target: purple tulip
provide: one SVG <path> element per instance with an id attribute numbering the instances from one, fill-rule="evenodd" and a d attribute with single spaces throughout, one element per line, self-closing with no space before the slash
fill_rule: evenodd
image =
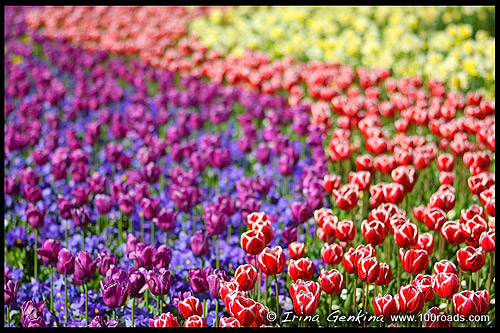
<path id="1" fill-rule="evenodd" d="M 143 267 L 147 269 L 152 269 L 154 265 L 154 261 L 153 260 L 155 256 L 157 251 L 156 250 L 152 245 L 141 243 L 140 243 L 136 245 L 135 254 L 130 256 L 131 259 L 136 259 L 136 266 L 139 267 Z"/>
<path id="2" fill-rule="evenodd" d="M 211 269 L 212 268 L 208 267 L 203 270 L 200 268 L 196 268 L 192 270 L 189 271 L 189 274 L 188 279 L 192 288 L 195 294 L 196 293 L 203 293 L 207 291 L 209 287 L 207 279 L 211 272 Z"/>
<path id="3" fill-rule="evenodd" d="M 91 279 L 95 276 L 97 265 L 100 259 L 92 260 L 89 252 L 83 251 L 78 253 L 75 260 L 75 268 L 74 275 L 80 280 L 84 282 Z"/>
<path id="4" fill-rule="evenodd" d="M 151 184 L 159 182 L 158 181 L 162 171 L 160 167 L 155 166 L 154 162 L 149 162 L 144 168 L 144 176 L 147 182 Z"/>
<path id="5" fill-rule="evenodd" d="M 84 182 L 86 179 L 88 175 L 89 170 L 86 164 L 81 162 L 76 162 L 78 163 L 73 163 L 70 168 L 70 173 L 73 180 L 77 183 Z"/>
<path id="6" fill-rule="evenodd" d="M 146 182 L 140 181 L 135 184 L 133 188 L 128 191 L 128 194 L 135 202 L 140 204 L 144 198 L 148 198 L 149 196 L 149 192 L 148 185 Z"/>
<path id="7" fill-rule="evenodd" d="M 87 124 L 84 138 L 86 143 L 91 146 L 99 140 L 101 129 L 101 124 L 98 122 L 94 121 Z"/>
<path id="8" fill-rule="evenodd" d="M 262 202 L 252 197 L 247 197 L 242 200 L 240 197 L 240 209 L 241 217 L 243 221 L 246 221 L 248 215 L 253 212 L 259 212 L 262 204 Z"/>
<path id="9" fill-rule="evenodd" d="M 170 209 L 161 208 L 161 209 L 157 217 L 153 219 L 153 221 L 160 229 L 161 230 L 167 232 L 174 230 L 176 226 L 177 222 L 177 214 L 174 210 Z"/>
<path id="10" fill-rule="evenodd" d="M 99 261 L 100 260 L 98 268 L 98 272 L 103 276 L 105 276 L 111 266 L 116 266 L 117 264 L 117 259 L 116 255 L 110 253 L 106 250 L 102 251 L 98 254 Z"/>
<path id="11" fill-rule="evenodd" d="M 205 225 L 207 230 L 208 236 L 219 235 L 223 233 L 226 229 L 227 225 L 227 217 L 224 213 L 220 211 L 218 204 L 207 204 L 204 210 L 204 216 L 203 214 Z"/>
<path id="12" fill-rule="evenodd" d="M 203 257 L 207 256 L 209 252 L 209 248 L 208 237 L 204 235 L 202 231 L 196 231 L 198 232 L 194 233 L 190 240 L 191 248 L 191 249 L 196 257 Z"/>
<path id="13" fill-rule="evenodd" d="M 35 174 L 37 173 L 31 168 L 26 168 L 21 170 L 20 169 L 18 176 L 20 184 L 24 185 L 25 187 L 29 187 L 36 186 L 41 178 Z"/>
<path id="14" fill-rule="evenodd" d="M 270 161 L 270 149 L 267 143 L 261 143 L 259 144 L 258 144 L 255 150 L 255 155 L 257 162 L 261 163 L 262 164 L 268 164 Z"/>
<path id="15" fill-rule="evenodd" d="M 132 199 L 128 194 L 124 194 L 126 195 L 123 195 L 119 198 L 118 203 L 119 208 L 124 215 L 130 216 L 135 212 L 136 206 L 135 208 L 135 203 Z"/>
<path id="16" fill-rule="evenodd" d="M 37 150 L 36 150 L 31 153 L 33 159 L 37 165 L 41 166 L 46 164 L 49 160 L 50 151 L 48 149 L 42 148 Z"/>
<path id="17" fill-rule="evenodd" d="M 132 234 L 128 234 L 127 236 L 126 249 L 126 253 L 128 258 L 131 259 L 131 260 L 136 258 L 135 255 L 135 253 L 137 246 L 140 242 L 140 237 L 136 237 Z"/>
<path id="18" fill-rule="evenodd" d="M 112 319 L 111 319 L 106 322 L 105 323 L 105 319 L 101 316 L 97 316 L 95 317 L 94 317 L 88 326 L 89 327 L 94 327 L 98 328 L 105 327 L 112 328 L 117 327 L 118 323 L 118 322 Z"/>
<path id="19" fill-rule="evenodd" d="M 221 282 L 227 281 L 231 280 L 230 279 L 223 270 L 216 269 L 207 277 L 207 281 L 209 285 L 209 291 L 210 295 L 214 298 L 220 298 L 220 294 Z"/>
<path id="20" fill-rule="evenodd" d="M 107 178 L 103 176 L 100 173 L 96 172 L 95 173 L 94 172 L 90 178 L 89 183 L 89 185 L 90 191 L 95 194 L 98 194 L 106 192 Z"/>
<path id="21" fill-rule="evenodd" d="M 160 207 L 160 202 L 159 198 L 149 199 L 151 198 L 143 198 L 141 203 L 141 207 L 144 215 L 145 220 L 152 220 L 152 219 L 157 217 L 160 211 L 161 205 Z"/>
<path id="22" fill-rule="evenodd" d="M 159 269 L 155 268 L 152 270 L 147 271 L 143 268 L 139 268 L 141 269 L 146 278 L 146 282 L 152 294 L 156 296 L 160 296 L 168 294 L 170 290 L 171 278 L 171 273 L 164 268 Z"/>
<path id="23" fill-rule="evenodd" d="M 71 218 L 71 209 L 73 208 L 74 204 L 74 200 L 72 200 L 68 199 L 61 195 L 58 195 L 57 203 L 59 212 L 59 214 L 63 219 L 67 219 Z"/>
<path id="24" fill-rule="evenodd" d="M 83 206 L 89 203 L 89 201 L 90 189 L 85 185 L 81 185 L 74 187 L 71 193 L 74 196 L 75 200 L 75 204 L 79 206 Z"/>
<path id="25" fill-rule="evenodd" d="M 15 305 L 17 301 L 18 282 L 13 282 L 8 276 L 4 276 L 4 305 L 9 306 Z"/>
<path id="26" fill-rule="evenodd" d="M 107 275 L 105 279 L 100 281 L 100 287 L 103 298 L 104 303 L 110 308 L 117 308 L 123 306 L 126 302 L 128 295 L 128 279 L 119 279 L 110 274 L 108 274 L 112 272 L 109 270 Z M 124 273 L 126 278 L 128 276 Z M 120 271 L 124 272 L 123 270 Z"/>
<path id="27" fill-rule="evenodd" d="M 30 203 L 29 203 L 27 208 L 26 211 L 26 218 L 29 225 L 34 228 L 37 229 L 41 228 L 44 224 L 44 218 L 46 210 L 45 209 L 41 210 L 37 207 Z"/>
<path id="28" fill-rule="evenodd" d="M 257 176 L 256 176 L 252 182 L 252 188 L 262 196 L 266 196 L 269 192 L 273 184 L 273 180 L 272 178 L 268 178 Z"/>
<path id="29" fill-rule="evenodd" d="M 104 194 L 97 194 L 95 197 L 95 202 L 97 209 L 100 214 L 106 214 L 110 212 L 114 204 L 114 202 L 110 195 Z"/>
<path id="30" fill-rule="evenodd" d="M 59 251 L 57 265 L 57 270 L 59 274 L 67 275 L 72 274 L 74 273 L 75 265 L 75 259 L 71 251 L 65 248 L 64 248 Z"/>
<path id="31" fill-rule="evenodd" d="M 192 291 L 181 292 L 179 291 L 176 296 L 172 296 L 172 300 L 171 302 L 174 307 L 180 312 L 179 308 L 178 307 L 179 302 L 180 302 L 187 298 L 195 296 L 194 295 Z"/>
<path id="32" fill-rule="evenodd" d="M 85 227 L 91 222 L 89 213 L 86 207 L 79 207 L 75 208 L 71 208 L 71 214 L 73 222 L 74 222 L 75 226 L 80 227 Z"/>
<path id="33" fill-rule="evenodd" d="M 35 203 L 41 200 L 42 200 L 42 192 L 40 186 L 36 185 L 28 185 L 23 188 L 23 194 L 26 200 L 31 203 Z"/>
<path id="34" fill-rule="evenodd" d="M 153 258 L 153 262 L 155 267 L 158 268 L 163 268 L 168 269 L 171 261 L 172 259 L 172 250 L 170 249 L 165 245 L 161 245 L 157 250 L 156 253 Z"/>
<path id="35" fill-rule="evenodd" d="M 4 178 L 4 190 L 5 194 L 12 196 L 18 195 L 20 191 L 20 186 L 15 177 L 7 175 L 5 175 Z"/>
<path id="36" fill-rule="evenodd" d="M 130 267 L 129 272 L 128 278 L 129 282 L 129 296 L 132 298 L 139 298 L 143 296 L 145 291 L 147 288 L 146 280 L 144 274 L 139 270 L 132 267 Z"/>
<path id="37" fill-rule="evenodd" d="M 303 223 L 312 216 L 312 211 L 307 201 L 295 202 L 291 203 L 292 220 L 298 224 Z"/>
<path id="38" fill-rule="evenodd" d="M 221 149 L 221 148 L 214 149 L 214 150 L 212 154 L 211 159 L 209 162 L 213 167 L 221 169 L 226 167 L 230 165 L 231 163 L 231 158 L 229 149 L 225 148 Z"/>
<path id="39" fill-rule="evenodd" d="M 45 307 L 45 302 L 34 303 L 33 301 L 29 300 L 22 305 L 21 310 L 21 323 L 22 327 L 47 327 L 43 319 L 43 314 Z"/>
<path id="40" fill-rule="evenodd" d="M 60 251 L 61 243 L 53 239 L 48 239 L 44 241 L 43 242 L 40 249 L 37 249 L 37 253 L 41 257 L 44 264 L 49 265 L 53 265 L 57 264 L 59 251 Z"/>
<path id="41" fill-rule="evenodd" d="M 225 195 L 222 195 L 218 197 L 219 210 L 229 217 L 235 214 L 237 210 L 236 203 L 234 199 L 229 196 Z"/>

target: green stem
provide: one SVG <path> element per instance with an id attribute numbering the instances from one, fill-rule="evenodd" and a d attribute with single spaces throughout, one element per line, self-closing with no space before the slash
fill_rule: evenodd
<path id="1" fill-rule="evenodd" d="M 207 311 L 206 300 L 206 294 L 204 291 L 203 296 L 203 310 L 204 318 L 206 318 Z"/>
<path id="2" fill-rule="evenodd" d="M 38 260 L 37 256 L 38 238 L 38 229 L 35 228 L 35 238 L 34 255 L 34 276 L 36 280 L 38 276 Z"/>
<path id="3" fill-rule="evenodd" d="M 480 271 L 479 269 L 476 273 L 476 291 L 480 290 L 479 289 L 480 283 Z"/>
<path id="4" fill-rule="evenodd" d="M 6 310 L 7 320 L 7 327 L 10 327 L 10 310 L 9 308 L 11 307 L 7 306 L 7 312 Z"/>
<path id="5" fill-rule="evenodd" d="M 155 246 L 154 245 L 154 231 L 155 233 L 154 228 L 155 230 L 154 226 L 154 223 L 155 222 L 151 221 L 151 245 Z"/>
<path id="6" fill-rule="evenodd" d="M 220 262 L 219 255 L 220 257 L 219 243 L 219 239 L 215 236 L 213 236 L 213 238 L 216 244 L 216 268 L 219 269 L 220 269 Z"/>
<path id="7" fill-rule="evenodd" d="M 275 287 L 276 305 L 277 310 L 276 314 L 278 319 L 278 323 L 281 327 L 280 309 L 279 302 L 279 295 L 278 280 L 277 273 L 275 276 Z"/>
<path id="8" fill-rule="evenodd" d="M 86 250 L 85 249 L 85 229 L 83 228 L 81 229 L 82 239 L 82 251 Z"/>
<path id="9" fill-rule="evenodd" d="M 354 274 L 353 281 L 353 297 L 352 301 L 353 305 L 353 314 L 357 313 L 356 312 L 356 288 L 357 280 L 356 282 L 356 277 Z"/>
<path id="10" fill-rule="evenodd" d="M 116 313 L 116 309 L 112 309 L 113 313 L 113 318 L 116 322 L 116 317 L 117 317 Z"/>
<path id="11" fill-rule="evenodd" d="M 469 291 L 472 291 L 472 274 L 473 276 L 472 272 L 469 277 Z"/>
<path id="12" fill-rule="evenodd" d="M 85 297 L 85 306 L 86 318 L 85 316 L 86 322 L 86 327 L 88 327 L 88 292 L 87 283 L 84 283 Z"/>
<path id="13" fill-rule="evenodd" d="M 491 290 L 492 274 L 492 264 L 494 260 L 494 252 L 491 252 L 489 256 L 489 266 L 488 283 L 488 290 L 491 294 Z"/>
<path id="14" fill-rule="evenodd" d="M 131 315 L 131 326 L 134 327 L 134 323 L 135 311 L 135 298 L 132 298 L 132 302 Z"/>
<path id="15" fill-rule="evenodd" d="M 215 319 L 216 327 L 219 327 L 219 320 L 218 316 L 219 310 L 219 301 L 217 298 L 215 299 L 216 303 L 215 305 L 216 317 Z"/>
<path id="16" fill-rule="evenodd" d="M 52 265 L 50 268 L 50 278 L 51 292 L 50 296 L 51 306 L 52 312 L 55 313 L 54 299 L 53 296 L 53 279 L 54 269 Z"/>
<path id="17" fill-rule="evenodd" d="M 67 326 L 68 320 L 68 283 L 67 276 L 65 273 L 64 277 L 65 285 L 65 327 Z"/>

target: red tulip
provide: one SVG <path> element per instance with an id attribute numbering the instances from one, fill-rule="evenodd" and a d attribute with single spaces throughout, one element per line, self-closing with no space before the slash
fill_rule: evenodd
<path id="1" fill-rule="evenodd" d="M 439 175 L 439 181 L 441 185 L 447 184 L 450 185 L 454 185 L 455 175 L 453 172 L 446 172 L 442 171 Z"/>
<path id="2" fill-rule="evenodd" d="M 262 232 L 253 230 L 249 230 L 241 235 L 241 244 L 244 251 L 250 254 L 255 255 L 260 254 L 265 247 L 265 237 Z"/>
<path id="3" fill-rule="evenodd" d="M 241 288 L 238 282 L 234 279 L 230 280 L 232 281 L 225 281 L 221 282 L 220 289 L 220 297 L 224 302 L 227 306 L 229 304 L 230 300 L 236 296 L 237 295 L 243 295 L 244 297 L 245 293 L 241 290 Z"/>
<path id="4" fill-rule="evenodd" d="M 393 315 L 397 314 L 398 311 L 395 299 L 391 295 L 387 294 L 383 296 L 379 295 L 373 298 L 373 304 L 376 317 L 383 316 L 384 320 L 388 320 Z"/>
<path id="5" fill-rule="evenodd" d="M 179 311 L 183 316 L 186 319 L 194 315 L 201 316 L 203 315 L 203 311 L 201 303 L 198 298 L 194 297 L 188 297 L 178 303 L 178 307 Z"/>
<path id="6" fill-rule="evenodd" d="M 268 220 L 268 219 L 267 215 L 263 212 L 254 212 L 252 213 L 247 215 L 247 224 L 250 229 L 252 229 L 252 224 L 256 222 L 259 222 Z"/>
<path id="7" fill-rule="evenodd" d="M 460 226 L 462 234 L 464 237 L 467 244 L 475 247 L 479 247 L 479 238 L 484 232 L 488 230 L 488 225 L 485 220 L 479 215 L 475 215 L 472 219 L 468 220 L 464 223 L 461 223 Z"/>
<path id="8" fill-rule="evenodd" d="M 230 301 L 228 308 L 228 312 L 235 318 L 240 322 L 241 326 L 250 326 L 254 322 L 257 315 L 258 307 L 257 303 L 252 299 L 237 295 L 234 299 Z"/>
<path id="9" fill-rule="evenodd" d="M 454 165 L 454 159 L 453 155 L 445 153 L 442 154 L 437 157 L 437 165 L 439 170 L 442 171 L 449 172 L 453 171 Z"/>
<path id="10" fill-rule="evenodd" d="M 454 294 L 458 292 L 460 284 L 457 274 L 451 273 L 439 273 L 435 275 L 433 287 L 437 295 L 442 298 L 451 298 Z"/>
<path id="11" fill-rule="evenodd" d="M 448 260 L 442 259 L 434 264 L 434 269 L 433 267 L 434 274 L 445 273 L 452 273 L 458 275 L 458 271 L 454 263 Z"/>
<path id="12" fill-rule="evenodd" d="M 269 276 L 278 274 L 284 271 L 286 263 L 286 259 L 281 247 L 277 246 L 271 249 L 266 247 L 258 256 L 258 262 L 259 266 L 264 273 Z"/>
<path id="13" fill-rule="evenodd" d="M 441 234 L 449 244 L 460 244 L 464 242 L 465 240 L 463 235 L 462 232 L 461 226 L 459 221 L 448 221 L 443 224 L 443 225 L 441 229 Z"/>
<path id="14" fill-rule="evenodd" d="M 495 250 L 495 230 L 493 229 L 494 230 L 484 231 L 481 235 L 479 240 L 479 244 L 485 252 L 494 252 Z"/>
<path id="15" fill-rule="evenodd" d="M 301 317 L 314 315 L 320 298 L 321 292 L 320 284 L 316 282 L 309 281 L 305 282 L 305 281 L 298 279 L 295 283 L 290 285 L 289 291 L 291 296 L 294 308 L 295 314 Z"/>
<path id="16" fill-rule="evenodd" d="M 486 290 L 479 290 L 481 291 L 476 291 L 475 294 L 477 296 L 478 300 L 477 305 L 478 303 L 478 308 L 479 314 L 483 314 L 487 313 L 489 308 L 490 302 L 490 296 L 488 291 Z"/>
<path id="17" fill-rule="evenodd" d="M 418 239 L 418 243 L 414 246 L 413 245 L 413 249 L 420 249 L 425 250 L 428 254 L 429 255 L 433 252 L 434 246 L 434 238 L 432 234 L 430 233 L 424 233 L 419 235 Z"/>
<path id="18" fill-rule="evenodd" d="M 323 207 L 314 211 L 314 217 L 315 221 L 319 227 L 322 227 L 323 225 L 323 219 L 328 216 L 334 216 L 334 214 L 332 210 L 328 208 Z"/>
<path id="19" fill-rule="evenodd" d="M 335 234 L 337 238 L 341 241 L 351 241 L 354 239 L 356 230 L 355 226 L 353 222 L 348 220 L 342 220 L 337 223 Z"/>
<path id="20" fill-rule="evenodd" d="M 336 295 L 340 294 L 344 286 L 344 278 L 342 274 L 338 270 L 334 269 L 327 271 L 322 269 L 318 280 L 322 289 L 327 295 L 336 294 Z"/>
<path id="21" fill-rule="evenodd" d="M 379 275 L 376 281 L 375 282 L 376 285 L 380 286 L 389 284 L 393 277 L 391 268 L 388 264 L 384 263 L 379 263 Z"/>
<path id="22" fill-rule="evenodd" d="M 257 312 L 256 317 L 254 323 L 252 323 L 251 327 L 254 327 L 269 326 L 270 322 L 268 318 L 269 318 L 269 315 L 270 311 L 268 307 L 263 305 L 259 303 L 255 303 L 257 304 Z"/>
<path id="23" fill-rule="evenodd" d="M 270 243 L 274 237 L 273 227 L 271 226 L 271 222 L 268 220 L 259 220 L 252 223 L 251 230 L 258 232 L 261 232 L 264 236 L 264 241 L 266 245 Z"/>
<path id="24" fill-rule="evenodd" d="M 412 191 L 416 182 L 418 174 L 413 166 L 409 165 L 400 166 L 392 170 L 391 175 L 392 181 L 403 186 L 403 189 L 406 194 Z"/>
<path id="25" fill-rule="evenodd" d="M 235 272 L 235 281 L 240 285 L 240 290 L 244 291 L 248 291 L 254 288 L 256 282 L 258 277 L 258 273 L 255 267 L 249 264 L 245 264 L 238 267 Z"/>
<path id="26" fill-rule="evenodd" d="M 405 286 L 400 286 L 398 294 L 398 302 L 400 309 L 399 309 L 401 313 L 408 313 L 415 314 L 421 311 L 425 305 L 425 301 L 424 294 L 414 285 L 409 285 Z"/>
<path id="27" fill-rule="evenodd" d="M 305 253 L 305 244 L 303 243 L 297 242 L 293 242 L 288 245 L 288 251 L 290 259 L 298 259 L 304 257 Z"/>
<path id="28" fill-rule="evenodd" d="M 425 250 L 415 250 L 411 249 L 406 252 L 402 249 L 399 250 L 400 257 L 403 268 L 405 271 L 411 274 L 418 274 L 424 271 L 427 267 L 429 263 L 429 256 Z"/>
<path id="29" fill-rule="evenodd" d="M 418 274 L 413 281 L 412 284 L 418 287 L 420 291 L 424 294 L 424 299 L 426 303 L 432 301 L 434 297 L 435 293 L 434 289 L 433 288 L 433 284 L 434 278 L 430 275 L 428 275 Z"/>
<path id="30" fill-rule="evenodd" d="M 200 316 L 196 315 L 194 315 L 186 319 L 183 326 L 186 327 L 207 327 L 205 319 Z"/>
<path id="31" fill-rule="evenodd" d="M 366 171 L 373 172 L 374 169 L 373 164 L 373 158 L 369 155 L 359 155 L 358 157 L 357 155 L 355 162 L 357 171 Z"/>
<path id="32" fill-rule="evenodd" d="M 467 246 L 458 250 L 456 255 L 458 264 L 462 270 L 469 272 L 475 272 L 482 268 L 484 264 L 485 260 L 485 255 L 482 248 L 475 248 L 471 246 Z"/>
<path id="33" fill-rule="evenodd" d="M 357 185 L 353 184 L 347 184 L 343 186 L 338 190 L 334 190 L 332 192 L 338 207 L 343 210 L 350 210 L 356 207 L 359 197 L 359 190 Z"/>
<path id="34" fill-rule="evenodd" d="M 299 279 L 306 281 L 311 280 L 314 272 L 314 265 L 312 261 L 308 258 L 301 258 L 297 260 L 291 259 L 288 268 L 288 273 L 292 280 L 296 281 Z"/>
<path id="35" fill-rule="evenodd" d="M 162 313 L 161 315 L 157 316 L 153 319 L 149 319 L 149 323 L 150 327 L 180 327 L 179 323 L 178 323 L 177 319 L 172 313 L 168 312 L 169 313 Z"/>
<path id="36" fill-rule="evenodd" d="M 332 193 L 332 191 L 340 188 L 341 182 L 341 177 L 337 175 L 333 174 L 329 175 L 328 174 L 324 176 L 324 188 L 327 193 Z"/>
<path id="37" fill-rule="evenodd" d="M 423 222 L 425 223 L 429 230 L 435 230 L 440 231 L 441 227 L 445 223 L 447 219 L 446 214 L 442 209 L 438 208 L 429 208 L 431 209 L 426 209 L 426 210 L 423 217 Z"/>
<path id="38" fill-rule="evenodd" d="M 331 215 L 327 216 L 322 217 L 322 225 L 321 227 L 328 236 L 332 241 L 335 237 L 337 228 L 338 221 L 339 221 L 337 217 L 332 215 L 330 216 Z"/>
<path id="39" fill-rule="evenodd" d="M 468 209 L 463 209 L 461 210 L 460 221 L 463 223 L 471 219 L 476 215 L 480 215 L 482 218 L 486 220 L 486 216 L 482 207 L 476 204 L 472 204 Z"/>
<path id="40" fill-rule="evenodd" d="M 364 282 L 373 283 L 378 279 L 379 275 L 379 264 L 375 257 L 364 257 L 358 261 L 357 266 L 357 271 L 359 279 Z"/>
<path id="41" fill-rule="evenodd" d="M 424 318 L 428 318 L 429 319 L 424 322 L 424 327 L 453 327 L 453 325 L 451 321 L 445 320 L 451 315 L 449 315 L 445 312 L 440 310 L 438 307 L 435 306 L 431 308 L 424 314 Z"/>
<path id="42" fill-rule="evenodd" d="M 361 227 L 364 238 L 367 242 L 374 246 L 378 245 L 383 243 L 387 234 L 387 230 L 385 224 L 378 220 L 371 220 L 373 221 L 364 220 Z"/>
<path id="43" fill-rule="evenodd" d="M 346 252 L 344 253 L 343 258 L 343 264 L 344 268 L 348 273 L 352 274 L 356 274 L 358 271 L 357 266 L 360 260 L 365 257 L 370 257 L 375 256 L 375 252 L 374 248 L 370 245 L 364 246 L 366 245 L 360 245 L 356 248 L 351 248 Z"/>
<path id="44" fill-rule="evenodd" d="M 337 265 L 341 262 L 342 258 L 343 251 L 341 246 L 337 244 L 331 244 L 325 243 L 322 248 L 321 253 L 321 257 L 324 262 L 328 265 L 333 265 L 333 266 Z"/>
<path id="45" fill-rule="evenodd" d="M 412 247 L 418 244 L 418 229 L 416 225 L 410 222 L 406 222 L 394 230 L 394 238 L 397 245 L 403 248 L 407 248 Z"/>
<path id="46" fill-rule="evenodd" d="M 359 191 L 368 191 L 369 189 L 370 184 L 372 180 L 372 176 L 370 172 L 368 171 L 360 171 L 356 172 L 349 172 L 348 179 L 349 183 L 350 183 L 358 185 Z"/>
<path id="47" fill-rule="evenodd" d="M 222 318 L 221 318 L 219 323 L 219 327 L 241 327 L 241 325 L 239 321 L 236 318 L 232 317 L 224 317 Z"/>
<path id="48" fill-rule="evenodd" d="M 452 299 L 453 305 L 454 310 L 456 314 L 463 316 L 466 320 L 470 320 L 469 317 L 479 314 L 479 301 L 478 296 L 472 291 L 464 291 L 455 294 Z"/>

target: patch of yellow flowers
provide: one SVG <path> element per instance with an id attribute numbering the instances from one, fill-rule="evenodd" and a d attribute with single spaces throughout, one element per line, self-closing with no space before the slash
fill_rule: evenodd
<path id="1" fill-rule="evenodd" d="M 190 33 L 198 36 L 201 42 L 210 48 L 237 56 L 242 56 L 246 48 L 265 51 L 272 59 L 292 55 L 299 61 L 314 60 L 339 63 L 369 68 L 383 67 L 392 69 L 395 77 L 406 77 L 415 75 L 442 80 L 453 90 L 480 90 L 493 97 L 495 86 L 495 39 L 491 32 L 494 27 L 494 8 L 483 7 L 320 7 L 234 7 L 224 10 L 218 9 L 211 12 L 208 18 L 198 18 L 190 23 Z"/>

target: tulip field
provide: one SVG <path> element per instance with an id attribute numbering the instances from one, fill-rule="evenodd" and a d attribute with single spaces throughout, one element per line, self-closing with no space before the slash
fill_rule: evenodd
<path id="1" fill-rule="evenodd" d="M 91 7 L 48 7 L 4 6 L 4 327 L 495 327 L 495 11 L 494 7 Z"/>

